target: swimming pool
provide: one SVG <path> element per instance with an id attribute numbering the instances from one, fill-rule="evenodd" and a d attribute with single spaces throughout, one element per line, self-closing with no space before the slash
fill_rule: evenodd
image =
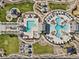
<path id="1" fill-rule="evenodd" d="M 31 32 L 32 28 L 36 26 L 35 22 L 36 21 L 32 20 L 34 18 L 30 19 L 32 18 L 29 18 L 26 23 L 26 32 Z"/>
<path id="2" fill-rule="evenodd" d="M 56 24 L 57 23 L 55 27 L 56 31 L 56 37 L 60 38 L 62 35 L 62 34 L 61 30 L 65 30 L 64 31 L 68 29 L 67 27 L 70 27 L 66 24 L 64 25 L 60 25 L 61 21 L 65 19 L 61 19 L 61 18 L 57 16 L 56 20 Z"/>
<path id="3" fill-rule="evenodd" d="M 61 12 L 61 11 L 52 11 L 50 14 L 46 16 L 45 20 L 47 22 L 47 24 L 49 24 L 50 25 L 50 30 L 49 31 L 51 32 L 48 34 L 45 33 L 45 37 L 50 43 L 56 43 L 56 44 L 60 44 L 69 41 L 71 39 L 70 31 L 71 31 L 70 22 L 73 20 L 70 17 L 71 17 L 71 15 L 68 17 L 66 15 L 63 14 L 66 13 L 68 16 L 69 14 L 63 11 Z M 61 13 L 59 14 L 59 13 Z M 63 13 L 62 12 L 63 12 Z M 52 16 L 52 17 L 51 16 Z M 50 17 L 51 17 L 51 18 Z"/>
<path id="4" fill-rule="evenodd" d="M 56 31 L 56 37 L 60 38 L 62 34 L 61 35 L 60 29 L 61 31 L 62 27 L 60 24 L 62 19 L 61 18 L 57 16 L 56 20 L 56 24 L 57 23 L 55 27 Z"/>
<path id="5" fill-rule="evenodd" d="M 56 32 L 56 37 L 60 38 L 61 36 L 61 31 L 60 30 L 62 29 L 61 25 L 56 24 L 58 25 L 55 26 Z"/>

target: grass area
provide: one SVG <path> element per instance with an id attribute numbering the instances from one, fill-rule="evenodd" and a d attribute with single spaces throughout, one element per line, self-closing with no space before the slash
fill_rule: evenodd
<path id="1" fill-rule="evenodd" d="M 52 54 L 53 52 L 53 47 L 49 45 L 43 46 L 42 47 L 39 43 L 35 43 L 33 46 L 33 53 L 36 54 Z"/>
<path id="2" fill-rule="evenodd" d="M 33 11 L 33 3 L 27 2 L 23 3 L 15 4 L 5 4 L 7 5 L 3 8 L 5 9 L 0 9 L 0 21 L 4 22 L 5 20 L 6 22 L 6 12 L 12 8 L 14 7 L 19 8 L 21 12 Z"/>
<path id="3" fill-rule="evenodd" d="M 19 51 L 19 41 L 17 37 L 18 36 L 10 35 L 0 35 L 0 48 L 3 48 L 5 52 L 6 56 L 7 55 L 15 53 L 18 53 Z"/>
<path id="4" fill-rule="evenodd" d="M 49 6 L 51 10 L 59 9 L 66 10 L 68 8 L 68 4 L 64 4 L 54 3 L 49 3 Z"/>

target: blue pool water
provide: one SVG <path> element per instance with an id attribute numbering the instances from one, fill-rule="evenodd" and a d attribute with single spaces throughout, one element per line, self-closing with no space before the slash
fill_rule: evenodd
<path id="1" fill-rule="evenodd" d="M 64 20 L 59 17 L 56 18 L 56 23 L 57 23 L 55 27 L 57 34 L 56 32 L 56 37 L 60 38 L 62 34 L 61 31 L 62 29 L 65 30 L 67 29 L 68 25 L 65 24 L 64 26 L 60 25 L 61 21 L 62 20 Z"/>
<path id="2" fill-rule="evenodd" d="M 56 22 L 58 25 L 61 23 L 62 19 L 58 16 L 57 15 Z"/>
<path id="3" fill-rule="evenodd" d="M 56 24 L 55 29 L 58 31 L 62 29 L 62 26 L 58 24 Z"/>
<path id="4" fill-rule="evenodd" d="M 57 31 L 56 35 L 59 39 L 61 36 L 61 32 L 59 31 L 63 28 L 58 24 L 55 26 L 56 31 Z"/>
<path id="5" fill-rule="evenodd" d="M 36 26 L 35 21 L 30 19 L 29 18 L 27 22 L 26 26 L 27 24 L 26 31 L 27 32 L 31 32 L 31 29 Z"/>

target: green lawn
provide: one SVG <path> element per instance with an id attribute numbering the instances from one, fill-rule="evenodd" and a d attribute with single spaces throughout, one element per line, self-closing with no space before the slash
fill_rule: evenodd
<path id="1" fill-rule="evenodd" d="M 33 46 L 33 53 L 36 54 L 52 54 L 53 52 L 53 47 L 49 45 L 43 46 L 42 47 L 39 43 L 35 43 Z"/>
<path id="2" fill-rule="evenodd" d="M 59 9 L 66 10 L 68 8 L 68 4 L 64 4 L 54 3 L 49 3 L 49 6 L 51 10 Z"/>
<path id="3" fill-rule="evenodd" d="M 21 12 L 33 11 L 33 3 L 27 2 L 25 3 L 13 4 L 6 4 L 6 5 L 4 9 L 0 9 L 0 21 L 5 22 L 6 20 L 5 15 L 6 17 L 6 11 L 7 11 L 14 7 L 19 8 Z"/>
<path id="4" fill-rule="evenodd" d="M 0 35 L 0 48 L 3 48 L 5 52 L 6 56 L 7 55 L 15 53 L 18 53 L 19 51 L 19 42 L 20 42 L 18 38 L 16 37 L 18 36 L 5 35 Z"/>

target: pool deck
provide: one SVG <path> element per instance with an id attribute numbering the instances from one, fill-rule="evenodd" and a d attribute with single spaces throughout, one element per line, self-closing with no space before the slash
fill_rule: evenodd
<path id="1" fill-rule="evenodd" d="M 24 18 L 24 25 L 26 27 L 26 32 L 24 32 L 24 34 L 29 36 L 29 38 L 33 38 L 34 37 L 34 34 L 35 32 L 38 32 L 39 28 L 38 28 L 40 26 L 38 25 L 38 18 L 28 18 L 28 16 L 27 16 Z M 30 26 L 28 27 L 28 26 Z M 28 28 L 28 29 L 27 29 Z"/>
<path id="2" fill-rule="evenodd" d="M 50 37 L 50 39 L 49 38 L 47 40 L 49 40 L 50 42 L 53 42 L 54 41 L 54 43 L 60 44 L 69 41 L 71 39 L 70 31 L 71 31 L 71 28 L 70 27 L 71 25 L 70 25 L 70 22 L 71 22 L 72 18 L 70 19 L 71 16 L 69 16 L 67 14 L 65 15 L 61 13 L 61 11 L 59 11 L 59 13 L 58 13 L 58 10 L 56 14 L 54 14 L 54 16 L 51 14 L 48 15 L 45 20 L 48 24 L 50 24 L 50 33 L 45 36 Z M 62 11 L 63 13 L 65 13 Z M 53 39 L 51 39 L 52 37 Z M 53 12 L 50 12 L 53 13 Z M 60 13 L 60 14 L 59 13 Z M 59 15 L 58 14 L 59 14 Z M 53 23 L 52 23 L 53 22 Z"/>

